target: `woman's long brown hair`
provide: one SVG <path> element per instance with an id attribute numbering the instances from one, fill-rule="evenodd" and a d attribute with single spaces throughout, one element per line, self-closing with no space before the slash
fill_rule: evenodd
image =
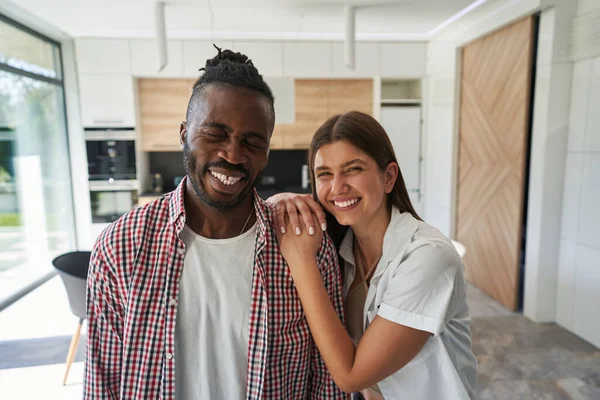
<path id="1" fill-rule="evenodd" d="M 367 114 L 356 111 L 352 111 L 344 114 L 333 116 L 328 120 L 317 130 L 312 139 L 308 155 L 311 184 L 314 198 L 318 202 L 316 191 L 316 179 L 314 169 L 314 165 L 316 153 L 323 146 L 338 141 L 346 141 L 363 151 L 377 162 L 379 169 L 383 172 L 391 162 L 398 163 L 392 144 L 386 132 L 377 120 Z M 417 219 L 421 220 L 411 202 L 401 171 L 400 170 L 392 191 L 388 195 L 388 204 L 396 207 L 402 212 L 408 212 Z M 338 249 L 348 228 L 340 225 L 330 213 L 326 212 L 327 217 L 328 231 Z"/>

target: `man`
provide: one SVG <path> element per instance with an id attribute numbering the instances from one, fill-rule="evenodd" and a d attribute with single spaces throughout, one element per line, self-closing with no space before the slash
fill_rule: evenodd
<path id="1" fill-rule="evenodd" d="M 242 54 L 219 50 L 218 56 L 207 61 L 203 74 L 195 84 L 180 135 L 187 175 L 176 190 L 149 204 L 126 214 L 104 231 L 94 247 L 88 278 L 88 340 L 84 388 L 84 399 L 305 399 L 340 399 L 346 397 L 333 383 L 314 344 L 288 269 L 280 253 L 270 221 L 272 212 L 254 191 L 255 182 L 267 164 L 270 138 L 275 120 L 272 93 L 249 59 Z M 330 240 L 324 239 L 319 254 L 319 265 L 332 300 L 342 314 L 341 283 L 335 250 Z"/>

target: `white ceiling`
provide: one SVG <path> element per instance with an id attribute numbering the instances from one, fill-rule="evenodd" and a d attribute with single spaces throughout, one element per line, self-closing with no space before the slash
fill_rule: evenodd
<path id="1" fill-rule="evenodd" d="M 329 40 L 344 39 L 344 6 L 348 0 L 167 0 L 166 15 L 168 36 L 172 38 L 245 39 L 264 39 Z M 45 20 L 72 37 L 154 37 L 154 21 L 153 0 L 11 0 L 27 11 Z M 475 1 L 469 0 L 349 0 L 358 7 L 356 21 L 357 40 L 426 40 L 429 33 L 445 21 Z"/>

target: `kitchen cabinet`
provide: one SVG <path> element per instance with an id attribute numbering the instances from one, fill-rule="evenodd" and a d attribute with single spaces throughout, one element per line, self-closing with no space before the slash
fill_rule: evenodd
<path id="1" fill-rule="evenodd" d="M 307 149 L 316 130 L 328 117 L 328 105 L 329 101 L 328 80 L 296 80 L 295 91 L 296 100 L 295 115 L 295 124 L 284 124 L 284 147 L 287 149 Z"/>
<path id="2" fill-rule="evenodd" d="M 78 39 L 75 41 L 77 62 L 77 67 L 79 75 L 130 75 L 131 71 L 130 52 L 129 41 L 121 39 Z"/>
<path id="3" fill-rule="evenodd" d="M 285 77 L 264 77 L 265 81 L 269 86 L 275 99 L 274 109 L 275 107 L 275 120 L 276 124 L 285 124 L 294 123 L 295 119 L 295 81 L 293 78 Z"/>
<path id="4" fill-rule="evenodd" d="M 313 135 L 326 119 L 325 117 L 322 121 L 318 120 L 313 120 L 299 121 L 294 124 L 284 126 L 284 137 L 283 141 L 284 145 L 284 149 L 290 150 L 309 149 Z"/>
<path id="5" fill-rule="evenodd" d="M 411 201 L 418 213 L 422 210 L 422 205 L 420 193 L 421 159 L 421 107 L 417 106 L 384 106 L 381 110 L 381 124 L 386 131 L 392 143 Z"/>
<path id="6" fill-rule="evenodd" d="M 284 42 L 284 74 L 288 76 L 306 78 L 328 78 L 332 76 L 332 43 L 328 42 Z"/>
<path id="7" fill-rule="evenodd" d="M 272 149 L 308 149 L 314 133 L 330 116 L 354 110 L 372 114 L 373 106 L 373 83 L 372 79 L 354 80 L 299 79 L 287 91 L 293 90 L 294 100 L 289 103 L 295 116 L 292 123 L 277 123 L 270 141 Z M 138 97 L 139 101 L 141 146 L 143 151 L 181 151 L 178 132 L 180 123 L 185 119 L 185 114 L 195 79 L 138 79 Z M 289 95 L 275 90 L 276 102 Z M 277 114 L 281 117 L 282 111 L 276 107 Z M 286 104 L 283 100 L 280 104 Z"/>
<path id="8" fill-rule="evenodd" d="M 82 123 L 84 127 L 136 127 L 134 92 L 133 80 L 131 76 L 91 75 L 79 75 L 80 98 Z"/>
<path id="9" fill-rule="evenodd" d="M 130 41 L 132 73 L 135 77 L 167 77 L 180 78 L 184 76 L 183 65 L 183 44 L 181 41 L 167 40 L 167 65 L 162 71 L 158 72 L 158 46 L 156 40 L 137 39 Z"/>
<path id="10" fill-rule="evenodd" d="M 276 124 L 270 140 L 270 149 L 272 150 L 276 150 L 285 149 L 284 139 L 285 131 L 284 133 L 285 125 L 280 124 Z"/>
<path id="11" fill-rule="evenodd" d="M 205 67 L 207 60 L 215 57 L 218 53 L 217 49 L 213 46 L 213 43 L 220 48 L 225 49 L 232 49 L 234 43 L 230 41 L 187 41 L 183 41 L 183 69 L 184 77 L 194 78 L 197 79 L 201 75 L 200 69 Z"/>
<path id="12" fill-rule="evenodd" d="M 359 80 L 346 79 L 342 80 L 328 80 L 328 117 L 344 113 L 350 111 L 359 111 L 367 114 L 372 115 L 373 111 L 373 79 L 367 79 Z"/>
<path id="13" fill-rule="evenodd" d="M 181 146 L 179 142 L 179 124 L 185 120 L 185 115 L 190 97 L 192 92 L 195 79 L 149 79 L 145 78 L 138 81 L 138 94 L 140 113 L 140 133 L 142 150 L 151 152 L 156 151 L 181 151 Z M 277 124 L 271 138 L 271 149 L 285 149 L 284 138 L 284 124 Z M 287 104 L 293 108 L 294 99 L 284 102 L 285 97 L 290 95 L 274 90 L 276 97 L 282 100 L 282 105 Z M 275 107 L 279 119 L 291 118 L 285 117 L 284 112 L 290 110 L 279 110 Z M 291 96 L 293 96 L 293 80 L 291 89 L 288 84 L 288 90 L 292 90 Z"/>
<path id="14" fill-rule="evenodd" d="M 332 49 L 333 53 L 332 68 L 334 77 L 356 77 L 371 78 L 375 76 L 379 76 L 380 63 L 379 44 L 374 42 L 370 43 L 358 42 L 355 46 L 355 67 L 353 70 L 346 67 L 345 62 L 345 44 L 342 42 L 335 42 Z"/>
<path id="15" fill-rule="evenodd" d="M 283 76 L 283 58 L 284 46 L 282 42 L 233 42 L 233 51 L 245 54 L 252 60 L 253 64 L 258 70 L 263 77 L 279 77 Z"/>
<path id="16" fill-rule="evenodd" d="M 332 116 L 350 111 L 360 111 L 372 115 L 373 107 L 373 83 L 372 79 L 358 80 L 296 80 L 296 119 L 294 124 L 284 125 L 284 148 L 289 149 L 308 149 L 313 136 L 317 129 L 328 119 Z"/>
<path id="17" fill-rule="evenodd" d="M 417 78 L 425 76 L 426 70 L 426 60 L 427 44 L 424 42 L 417 42 L 413 43 L 380 43 L 380 76 L 386 78 L 386 77 L 397 78 Z"/>
<path id="18" fill-rule="evenodd" d="M 185 121 L 187 108 L 195 80 L 191 79 L 138 79 L 138 93 L 140 113 L 140 127 L 141 145 L 143 151 L 181 151 L 181 146 L 179 141 L 180 123 Z"/>

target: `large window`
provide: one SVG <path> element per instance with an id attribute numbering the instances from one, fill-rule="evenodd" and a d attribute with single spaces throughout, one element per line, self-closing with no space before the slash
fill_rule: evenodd
<path id="1" fill-rule="evenodd" d="M 42 280 L 52 272 L 51 259 L 57 255 L 75 248 L 75 234 L 70 171 L 68 152 L 64 95 L 59 44 L 26 29 L 0 16 L 0 305 L 11 297 Z"/>

